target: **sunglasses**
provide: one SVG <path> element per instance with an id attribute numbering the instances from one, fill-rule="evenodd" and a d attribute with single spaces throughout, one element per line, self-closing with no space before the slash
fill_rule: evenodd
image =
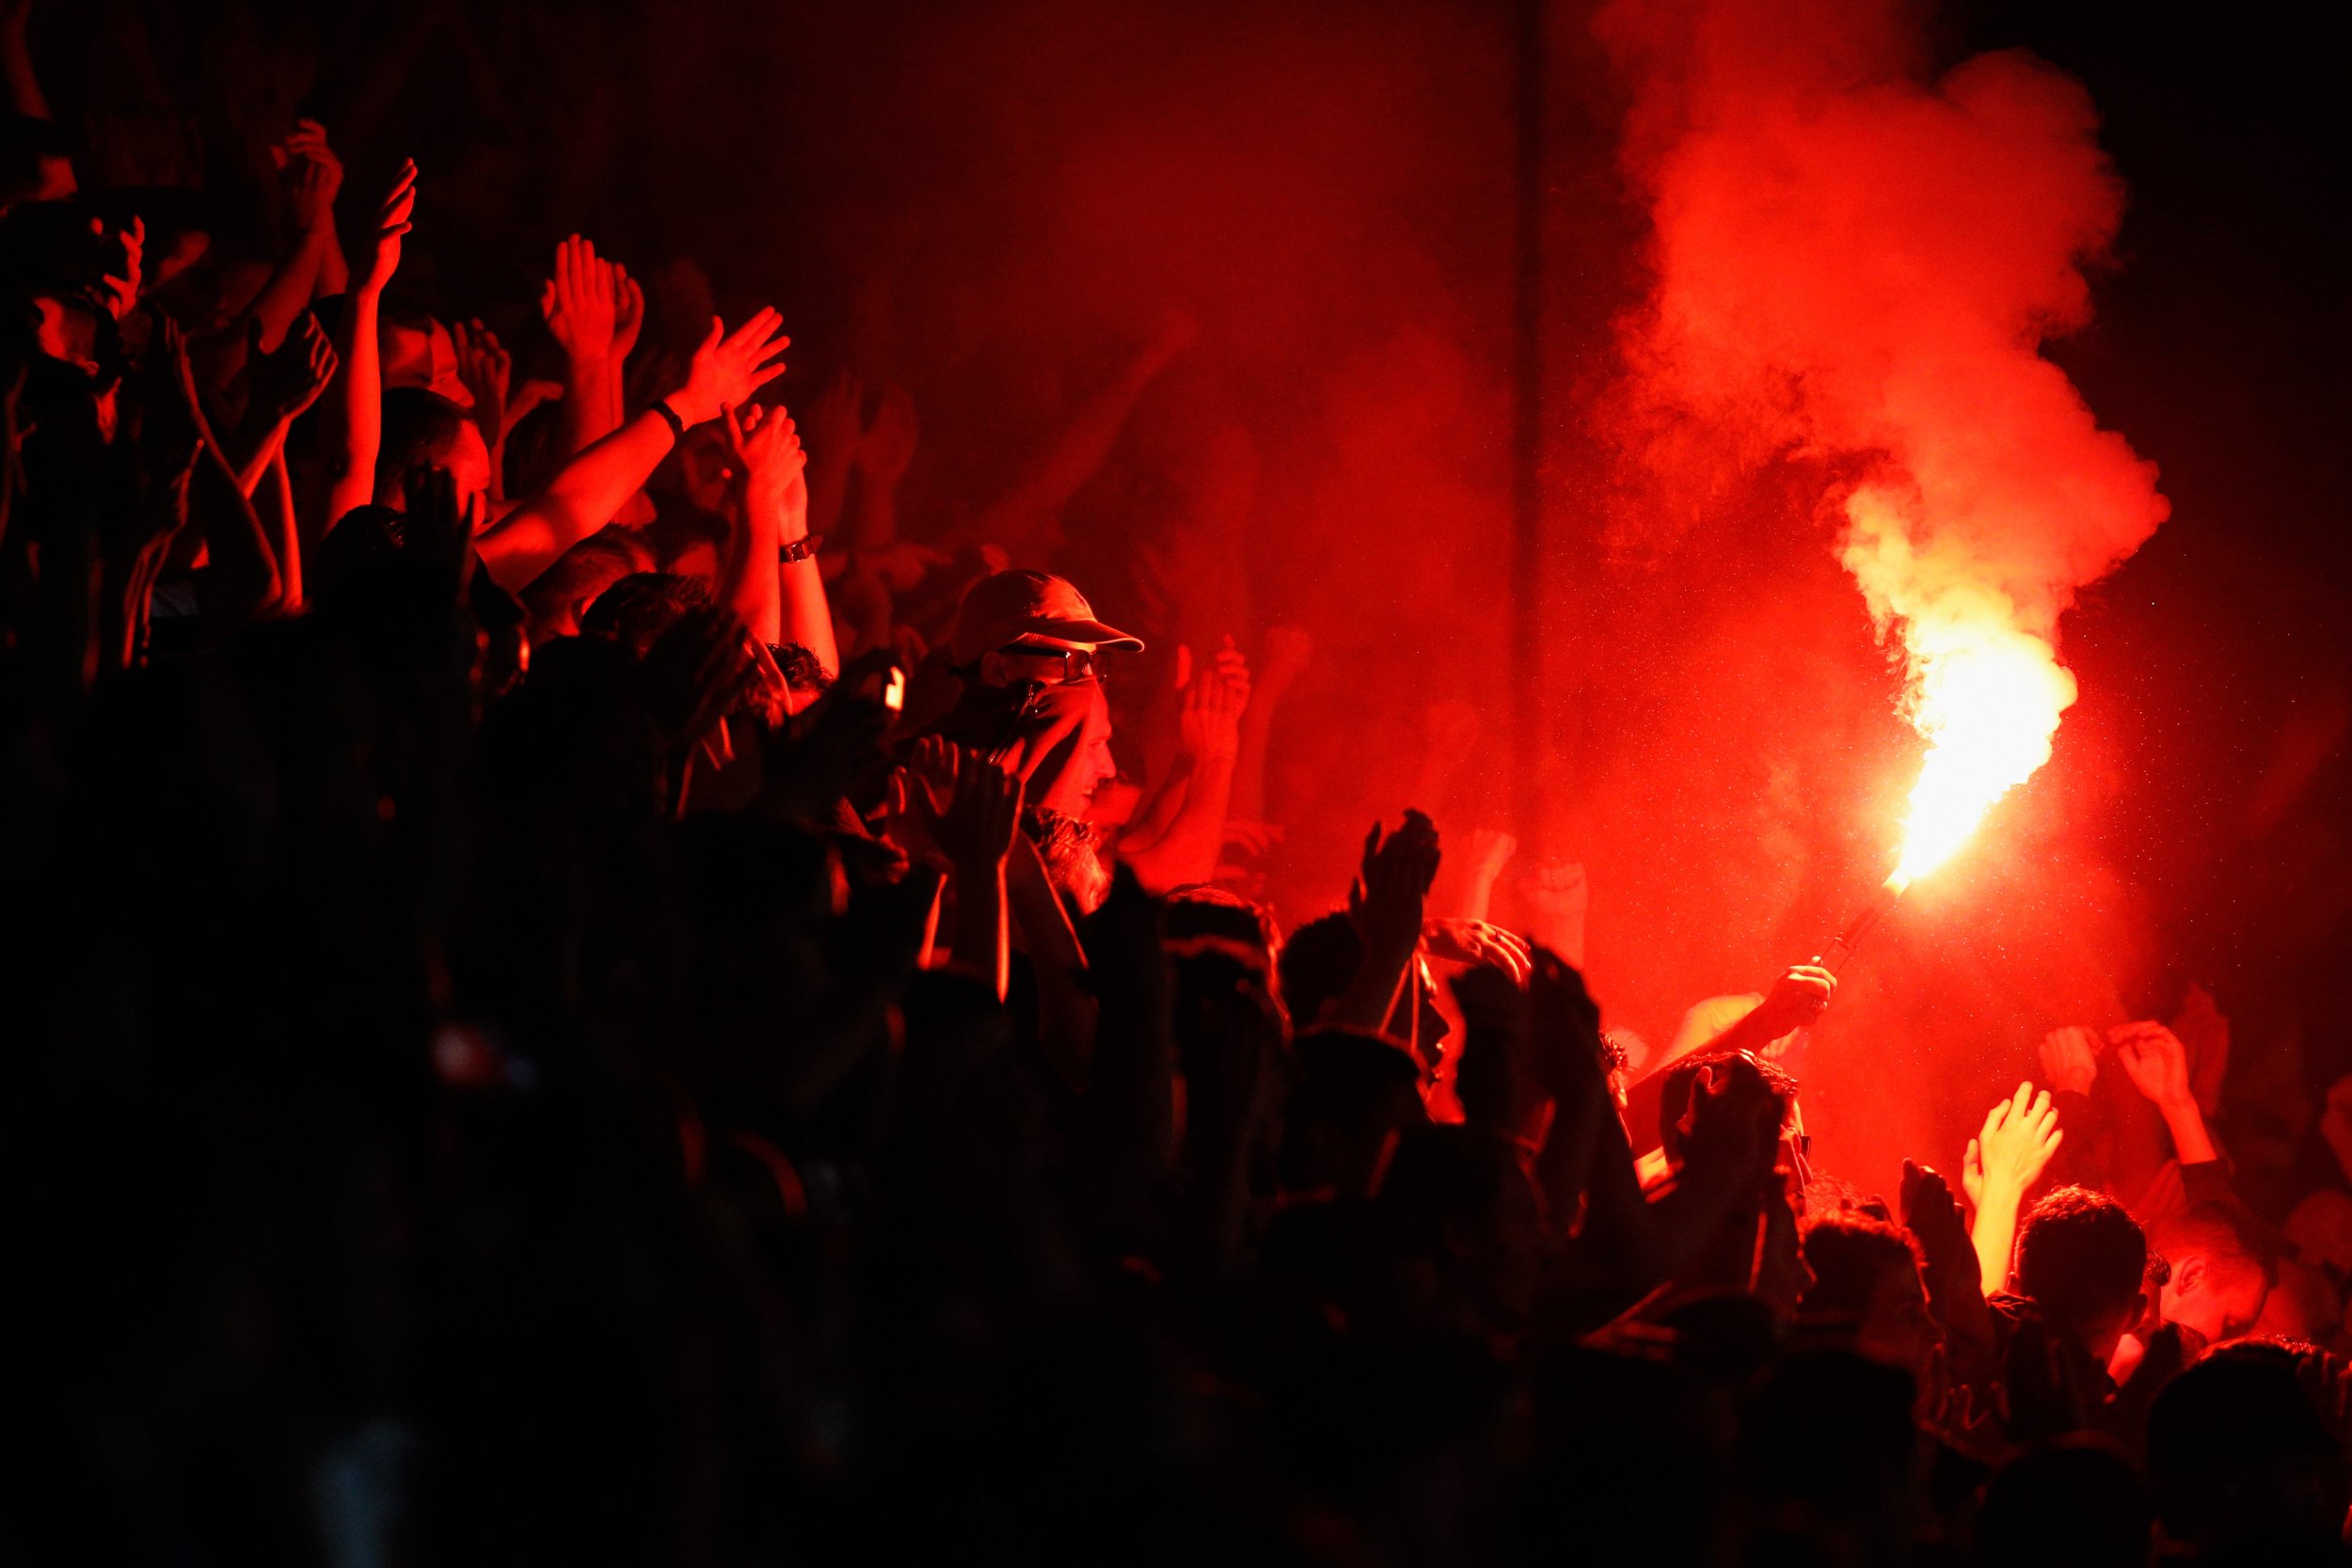
<path id="1" fill-rule="evenodd" d="M 998 650 L 1006 656 L 1052 662 L 1059 667 L 1058 680 L 1062 684 L 1076 684 L 1096 679 L 1097 670 L 1094 650 L 1014 642 Z"/>

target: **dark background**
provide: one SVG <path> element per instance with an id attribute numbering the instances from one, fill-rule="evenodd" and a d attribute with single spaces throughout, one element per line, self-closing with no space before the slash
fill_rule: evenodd
<path id="1" fill-rule="evenodd" d="M 216 194 L 224 251 L 267 252 L 264 149 L 297 109 L 326 119 L 352 167 L 348 214 L 405 154 L 424 171 L 405 288 L 444 311 L 487 317 L 533 353 L 533 298 L 553 240 L 577 229 L 643 273 L 679 254 L 702 262 L 729 317 L 772 300 L 798 341 L 784 395 L 803 404 L 840 369 L 914 390 L 925 430 L 902 526 L 935 533 L 985 504 L 1171 307 L 1200 318 L 1200 345 L 1145 399 L 1109 467 L 1071 510 L 1059 565 L 1157 643 L 1136 680 L 1163 679 L 1171 641 L 1304 626 L 1319 655 L 1285 710 L 1269 813 L 1288 828 L 1268 885 L 1294 924 L 1338 896 L 1365 822 L 1422 803 L 1460 847 L 1483 825 L 1589 869 L 1590 976 L 1612 1019 L 1662 1043 L 1691 1001 L 1753 986 L 1820 946 L 1881 874 L 1918 747 L 1893 714 L 1896 682 L 1798 471 L 1765 473 L 1698 530 L 1662 538 L 1631 515 L 1586 414 L 1612 394 L 1612 319 L 1639 294 L 1643 226 L 1613 163 L 1619 100 L 1578 2 L 1549 8 L 1545 177 L 1546 553 L 1540 579 L 1515 579 L 1509 554 L 1513 7 L 1459 0 L 1089 5 L 1061 0 L 817 7 L 694 0 L 659 5 L 50 7 L 36 20 L 36 53 L 61 119 L 102 105 L 135 131 L 84 154 L 85 180 L 198 178 Z M 2236 1025 L 2237 1087 L 2268 1102 L 2351 1066 L 2344 1014 L 2352 605 L 2347 598 L 2343 46 L 2279 8 L 1988 2 L 1920 13 L 1942 66 L 1986 48 L 2028 47 L 2087 84 L 2132 202 L 2090 328 L 2053 350 L 2101 418 L 2159 466 L 2173 518 L 2067 619 L 2062 651 L 2082 683 L 2049 767 L 1899 913 L 1856 967 L 1807 1070 L 1813 1125 L 1831 1167 L 1884 1186 L 1902 1149 L 1953 1160 L 1993 1090 L 2027 1074 L 2042 1029 L 2162 1012 L 2190 978 L 2211 985 Z M 1190 511 L 1239 443 L 1257 474 L 1236 590 L 1160 594 L 1153 564 L 1200 556 Z M 1512 811 L 1512 691 L 1530 680 L 1543 694 L 1541 813 Z M 1537 595 L 1547 635 L 1538 669 L 1512 659 L 1505 627 L 1514 589 Z"/>

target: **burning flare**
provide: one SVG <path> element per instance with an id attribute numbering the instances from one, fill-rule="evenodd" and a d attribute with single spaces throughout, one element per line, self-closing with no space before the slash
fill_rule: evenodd
<path id="1" fill-rule="evenodd" d="M 2060 714 L 2074 699 L 2075 684 L 2046 641 L 2011 628 L 1985 626 L 1950 628 L 1956 646 L 1941 649 L 1931 644 L 1931 632 L 1906 637 L 1918 682 L 1908 702 L 1910 719 L 1931 745 L 1912 795 L 1897 874 L 1905 885 L 1932 871 L 1961 847 L 1993 805 L 2048 760 Z"/>
<path id="2" fill-rule="evenodd" d="M 2153 467 L 2097 421 L 2074 384 L 2039 349 L 2089 322 L 2087 264 L 2106 255 L 2122 214 L 2123 189 L 2096 143 L 2096 114 L 2080 84 L 2022 51 L 1978 55 L 1930 80 L 1916 10 L 1899 0 L 1613 0 L 1595 24 L 1632 90 L 1623 159 L 1653 218 L 1653 290 L 1621 327 L 1628 375 L 1618 434 L 1637 481 L 1683 517 L 1707 517 L 1736 474 L 1794 452 L 1823 467 L 1842 559 L 1904 669 L 1903 714 L 1928 742 L 1890 893 L 1945 863 L 2000 798 L 2043 765 L 2076 685 L 2057 656 L 2058 620 L 2077 593 L 2128 557 L 2168 515 Z"/>
<path id="3" fill-rule="evenodd" d="M 1900 640 L 1910 677 L 1903 714 L 1930 745 L 1911 798 L 1895 880 L 1899 890 L 1936 869 L 1963 844 L 1994 803 L 2048 761 L 2062 712 L 2076 699 L 2076 685 L 2048 640 L 2017 625 L 2014 610 L 1994 593 L 1949 592 L 1925 600 L 1905 599 L 1899 610 L 1872 599 L 1883 631 L 1891 621 Z M 1864 486 L 1848 499 L 1847 564 L 1863 582 L 1908 580 L 1910 574 L 1886 569 L 1886 556 L 1899 551 L 1901 521 L 1881 490 Z"/>

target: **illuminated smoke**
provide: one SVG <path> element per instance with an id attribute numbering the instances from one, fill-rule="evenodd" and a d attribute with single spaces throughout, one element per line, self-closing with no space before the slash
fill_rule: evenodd
<path id="1" fill-rule="evenodd" d="M 2076 594 L 2135 550 L 2168 515 L 2152 467 L 2096 421 L 2078 391 L 2039 347 L 2085 325 L 2091 311 L 2085 266 L 2104 257 L 2123 209 L 2123 188 L 2095 142 L 2095 111 L 2080 84 L 2027 53 L 1989 53 L 1929 80 L 1912 10 L 1884 0 L 1617 0 L 1597 25 L 1632 92 L 1625 160 L 1654 221 L 1654 289 L 1625 325 L 1627 451 L 1657 489 L 1721 495 L 1723 473 L 1789 453 L 1820 463 L 1841 554 L 1882 632 L 1899 640 L 1907 677 L 1903 712 L 1931 746 L 1913 800 L 1900 875 L 1923 875 L 1963 841 L 1987 808 L 2041 766 L 2076 687 L 2057 654 L 2058 621 Z"/>

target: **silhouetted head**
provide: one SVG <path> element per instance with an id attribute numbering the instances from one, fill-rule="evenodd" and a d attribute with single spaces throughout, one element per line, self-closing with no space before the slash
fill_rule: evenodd
<path id="1" fill-rule="evenodd" d="M 457 503 L 461 511 L 475 498 L 488 495 L 492 480 L 489 452 L 476 426 L 456 404 L 432 391 L 411 387 L 389 388 L 383 395 L 381 408 L 382 439 L 376 468 L 374 498 L 378 505 L 405 510 L 406 486 L 411 475 L 434 468 L 447 469 L 455 483 Z"/>
<path id="2" fill-rule="evenodd" d="M 1979 1526 L 1979 1560 L 1990 1568 L 2137 1568 L 2150 1560 L 2153 1514 L 2148 1492 L 2128 1459 L 2101 1437 L 2062 1437 L 2017 1455 L 1994 1479 L 1988 1487 Z"/>
<path id="3" fill-rule="evenodd" d="M 1799 1304 L 1800 1318 L 1849 1331 L 1851 1349 L 1874 1360 L 1899 1367 L 1924 1380 L 1931 1369 L 1943 1334 L 1927 1300 L 1916 1246 L 1905 1230 L 1860 1212 L 1840 1211 L 1816 1217 L 1804 1229 L 1802 1254 L 1814 1280 Z"/>
<path id="4" fill-rule="evenodd" d="M 2296 1547 L 2332 1541 L 2352 1499 L 2343 1451 L 2296 1378 L 2296 1354 L 2282 1346 L 2258 1343 L 2224 1348 L 2185 1370 L 2158 1395 L 2150 1412 L 2147 1438 L 2148 1473 L 2159 1514 L 2169 1534 L 2203 1553 L 2263 1542 L 2276 1546 L 2276 1561 L 2296 1560 Z"/>
<path id="5" fill-rule="evenodd" d="M 1345 992 L 1366 958 L 1367 949 L 1352 921 L 1343 913 L 1334 912 L 1300 926 L 1284 944 L 1278 962 L 1279 986 L 1284 1006 L 1298 1028 L 1314 1029 Z"/>
<path id="6" fill-rule="evenodd" d="M 1778 1103 L 1780 1126 L 1786 1131 L 1789 1127 L 1799 1082 L 1788 1070 L 1749 1052 L 1704 1050 L 1686 1056 L 1664 1070 L 1660 1104 L 1661 1147 L 1671 1162 L 1678 1166 L 1683 1157 L 1683 1118 L 1689 1111 L 1692 1091 L 1703 1072 L 1721 1072 L 1739 1063 L 1741 1069 L 1753 1069 L 1763 1081 Z"/>
<path id="7" fill-rule="evenodd" d="M 1764 1374 L 1740 1413 L 1738 1450 L 1744 1479 L 1765 1524 L 1747 1561 L 1899 1561 L 1903 1534 L 1911 1525 L 1922 1454 L 1914 1421 L 1915 1386 L 1910 1374 L 1849 1353 L 1822 1351 L 1787 1356 Z"/>
<path id="8" fill-rule="evenodd" d="M 597 598 L 621 578 L 652 570 L 656 563 L 651 551 L 634 531 L 611 525 L 570 547 L 527 586 L 520 596 L 530 615 L 531 635 L 535 643 L 580 633 L 583 617 Z"/>
<path id="9" fill-rule="evenodd" d="M 1205 882 L 1175 888 L 1165 898 L 1168 947 L 1179 958 L 1208 949 L 1226 950 L 1248 965 L 1267 983 L 1274 983 L 1277 953 L 1280 945 L 1279 929 L 1271 909 Z"/>
<path id="10" fill-rule="evenodd" d="M 1377 1200 L 1389 1240 L 1452 1307 L 1468 1310 L 1473 1321 L 1499 1331 L 1517 1327 L 1530 1311 L 1549 1248 L 1539 1202 L 1513 1140 L 1491 1131 L 1460 1125 L 1428 1125 L 1403 1133 L 1378 1186 Z"/>
<path id="11" fill-rule="evenodd" d="M 1419 1071 L 1411 1057 L 1384 1037 L 1359 1031 L 1325 1028 L 1303 1034 L 1294 1046 L 1298 1076 L 1288 1101 L 1279 1166 L 1283 1187 L 1293 1193 L 1323 1191 L 1359 1197 L 1373 1191 L 1395 1139 L 1406 1130 L 1427 1124 L 1426 1113 L 1419 1092 Z"/>
<path id="12" fill-rule="evenodd" d="M 700 578 L 661 572 L 638 572 L 620 578 L 596 598 L 580 620 L 580 634 L 617 641 L 643 657 L 670 626 L 689 613 L 710 609 L 712 600 L 708 587 Z"/>
<path id="13" fill-rule="evenodd" d="M 2146 1234 L 2118 1200 L 2088 1188 L 2070 1185 L 2046 1195 L 2025 1217 L 2018 1235 L 2016 1272 L 2019 1290 L 2037 1303 L 2052 1324 L 2074 1336 L 2097 1360 L 2106 1361 L 2119 1338 L 2138 1318 L 2143 1307 L 2148 1252 Z"/>

